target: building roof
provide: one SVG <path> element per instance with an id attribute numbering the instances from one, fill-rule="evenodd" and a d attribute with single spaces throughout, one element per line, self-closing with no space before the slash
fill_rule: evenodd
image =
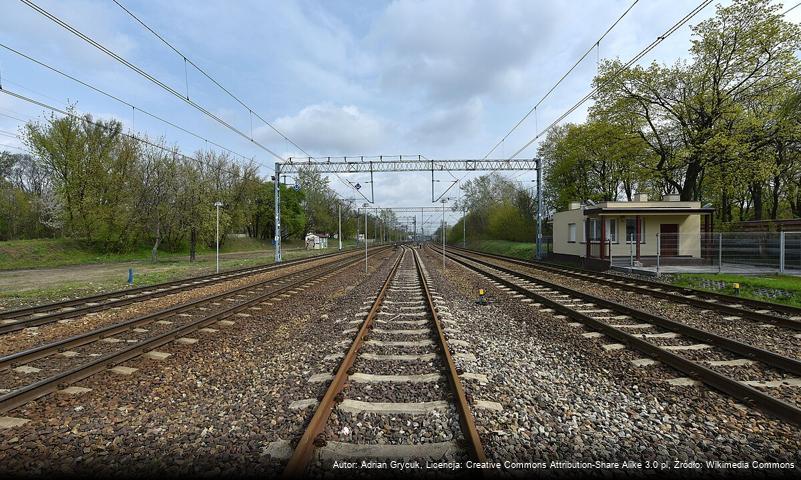
<path id="1" fill-rule="evenodd" d="M 609 201 L 583 207 L 583 215 L 606 215 L 629 214 L 671 214 L 710 213 L 714 212 L 714 208 L 705 208 L 701 206 L 701 202 L 693 201 Z"/>
<path id="2" fill-rule="evenodd" d="M 598 206 L 584 209 L 584 215 L 607 215 L 630 214 L 681 214 L 704 213 L 712 213 L 716 210 L 714 208 L 692 207 L 672 207 L 668 206 L 662 207 L 640 207 L 618 208 L 612 208 Z"/>

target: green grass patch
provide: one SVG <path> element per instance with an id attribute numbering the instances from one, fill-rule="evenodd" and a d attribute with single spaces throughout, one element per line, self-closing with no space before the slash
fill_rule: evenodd
<path id="1" fill-rule="evenodd" d="M 781 275 L 757 276 L 749 276 L 729 274 L 675 274 L 670 277 L 671 284 L 733 295 L 736 293 L 733 284 L 738 282 L 740 286 L 740 296 L 753 299 L 801 307 L 801 278 L 793 276 Z"/>
<path id="2" fill-rule="evenodd" d="M 99 253 L 83 240 L 65 239 L 43 239 L 4 241 L 0 242 L 0 270 L 11 270 L 41 268 L 51 268 L 72 265 L 129 262 L 151 262 L 151 246 L 143 245 L 130 252 L 124 253 Z M 272 242 L 245 237 L 229 237 L 220 248 L 221 253 L 237 253 L 242 252 L 273 251 Z M 170 263 L 188 259 L 189 254 L 188 247 L 176 252 L 159 251 L 158 262 Z M 215 248 L 200 244 L 197 250 L 197 255 L 211 255 L 215 253 Z M 303 242 L 284 242 L 283 246 L 284 250 L 303 249 Z"/>
<path id="3" fill-rule="evenodd" d="M 525 260 L 530 260 L 534 258 L 535 246 L 534 242 L 515 242 L 503 240 L 480 240 L 466 243 L 468 248 L 488 253 L 513 257 Z M 460 244 L 455 246 L 462 246 Z"/>
<path id="4" fill-rule="evenodd" d="M 117 275 L 103 275 L 98 277 L 71 279 L 34 289 L 3 289 L 0 293 L 0 310 L 18 308 L 29 305 L 46 303 L 124 289 L 127 284 L 127 268 L 121 266 Z M 217 267 L 213 256 L 209 256 L 192 263 L 188 262 L 161 262 L 157 264 L 145 263 L 140 267 L 134 267 L 134 287 L 145 286 L 213 273 Z M 268 251 L 254 251 L 253 254 L 227 258 L 221 257 L 220 264 L 221 271 L 231 270 L 274 263 L 273 250 Z M 301 248 L 284 249 L 283 259 L 286 261 L 337 252 L 336 246 L 322 250 L 305 250 Z M 76 272 L 75 277 L 81 277 L 80 272 Z M 350 248 L 342 246 L 346 250 Z"/>

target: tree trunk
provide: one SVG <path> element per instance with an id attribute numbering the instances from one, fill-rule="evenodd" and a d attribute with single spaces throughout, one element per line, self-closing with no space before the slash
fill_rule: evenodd
<path id="1" fill-rule="evenodd" d="M 156 263 L 158 259 L 158 249 L 160 245 L 161 241 L 160 227 L 160 223 L 157 223 L 155 235 L 155 241 L 151 253 L 151 262 Z"/>
<path id="2" fill-rule="evenodd" d="M 197 229 L 193 226 L 190 231 L 190 262 L 195 262 L 196 260 L 197 233 Z"/>
<path id="3" fill-rule="evenodd" d="M 775 220 L 777 219 L 780 200 L 781 182 L 781 177 L 777 175 L 778 176 L 774 176 L 774 180 L 772 190 L 772 203 L 770 209 L 770 219 Z"/>
<path id="4" fill-rule="evenodd" d="M 754 183 L 751 188 L 753 205 L 754 213 L 754 220 L 762 220 L 763 216 L 763 204 L 762 200 L 763 186 L 761 183 Z"/>
<path id="5" fill-rule="evenodd" d="M 685 177 L 685 181 L 679 193 L 681 201 L 698 201 L 698 180 L 702 170 L 700 165 L 697 161 L 693 161 L 688 164 L 688 166 Z"/>

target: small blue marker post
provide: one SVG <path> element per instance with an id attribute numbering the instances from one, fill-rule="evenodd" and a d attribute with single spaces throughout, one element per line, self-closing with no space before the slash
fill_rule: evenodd
<path id="1" fill-rule="evenodd" d="M 133 285 L 134 281 L 134 273 L 133 268 L 129 268 L 128 273 L 128 285 L 131 286 Z"/>

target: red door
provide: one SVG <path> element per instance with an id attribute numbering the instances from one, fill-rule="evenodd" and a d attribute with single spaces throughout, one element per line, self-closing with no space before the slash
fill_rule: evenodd
<path id="1" fill-rule="evenodd" d="M 678 224 L 660 224 L 660 256 L 678 256 Z"/>

